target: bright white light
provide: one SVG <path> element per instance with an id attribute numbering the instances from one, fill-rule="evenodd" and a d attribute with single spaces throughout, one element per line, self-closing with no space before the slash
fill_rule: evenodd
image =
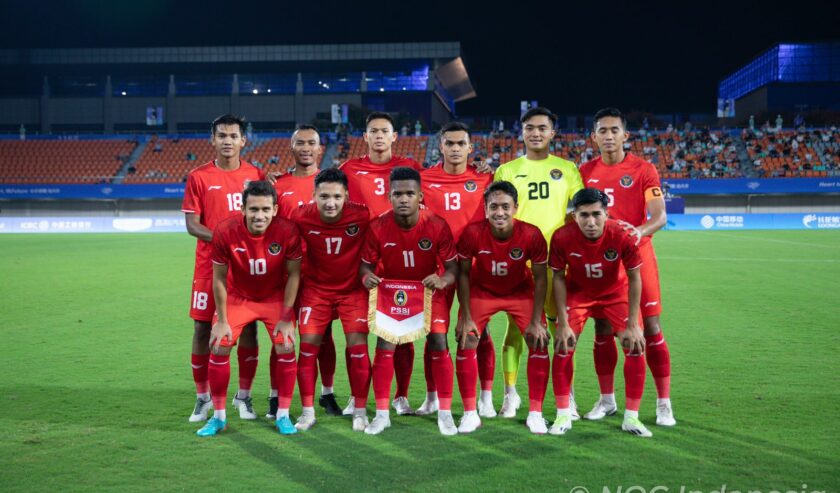
<path id="1" fill-rule="evenodd" d="M 127 92 L 126 91 L 122 91 L 121 94 L 122 96 L 126 96 L 127 94 Z"/>
<path id="2" fill-rule="evenodd" d="M 253 89 L 252 92 L 254 95 L 258 94 L 258 90 L 257 89 Z"/>
<path id="3" fill-rule="evenodd" d="M 271 89 L 269 89 L 271 88 L 267 89 L 267 93 L 271 93 Z"/>
<path id="4" fill-rule="evenodd" d="M 384 92 L 384 88 L 382 87 L 380 87 L 379 91 L 382 92 Z"/>

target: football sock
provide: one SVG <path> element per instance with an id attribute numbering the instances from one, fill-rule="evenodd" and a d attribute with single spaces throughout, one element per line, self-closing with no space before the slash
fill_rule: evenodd
<path id="1" fill-rule="evenodd" d="M 206 393 L 198 393 L 196 398 L 206 401 L 211 399 L 210 393 L 208 392 L 204 392 Z M 209 389 L 209 384 L 208 386 L 208 391 Z"/>
<path id="2" fill-rule="evenodd" d="M 617 365 L 618 353 L 615 341 L 613 335 L 604 335 L 596 334 L 593 349 L 593 355 L 595 368 L 598 379 L 601 394 L 610 394 L 614 393 L 614 377 L 615 369 Z"/>
<path id="3" fill-rule="evenodd" d="M 204 354 L 197 354 L 193 353 L 191 356 L 191 362 L 192 372 L 197 394 L 207 394 L 209 391 L 208 377 L 210 353 Z"/>
<path id="4" fill-rule="evenodd" d="M 432 366 L 431 362 L 432 360 L 430 352 L 428 349 L 428 341 L 425 342 L 424 349 L 424 374 L 426 381 L 427 393 L 436 392 L 436 387 L 434 377 L 432 370 Z"/>
<path id="5" fill-rule="evenodd" d="M 237 351 L 237 356 L 239 367 L 239 389 L 242 390 L 250 391 L 257 369 L 259 357 L 259 347 L 246 347 L 238 346 Z"/>
<path id="6" fill-rule="evenodd" d="M 462 349 L 458 348 L 456 355 L 456 372 L 459 388 L 465 411 L 476 411 L 476 390 L 478 375 L 478 365 L 476 353 L 476 349 Z"/>
<path id="7" fill-rule="evenodd" d="M 506 329 L 505 338 L 503 345 L 503 353 L 502 358 L 504 377 L 506 385 L 515 386 L 517 378 L 521 355 L 524 349 L 525 345 L 524 339 L 519 330 L 509 316 Z"/>
<path id="8" fill-rule="evenodd" d="M 626 401 L 626 409 L 632 411 L 638 411 L 644 388 L 646 373 L 645 363 L 643 355 L 630 355 L 627 350 L 624 350 L 625 355 L 624 370 Z"/>
<path id="9" fill-rule="evenodd" d="M 214 410 L 224 410 L 226 405 L 227 391 L 230 379 L 230 355 L 210 355 L 209 363 L 208 379 Z"/>
<path id="10" fill-rule="evenodd" d="M 300 346 L 297 370 L 297 376 L 302 405 L 302 407 L 313 407 L 315 389 L 317 376 L 317 364 L 320 346 L 308 343 L 301 342 Z"/>
<path id="11" fill-rule="evenodd" d="M 278 354 L 277 359 L 277 369 L 275 377 L 278 387 L 278 416 L 280 416 L 280 409 L 286 409 L 286 416 L 293 396 L 297 371 L 297 364 L 294 352 L 285 354 Z"/>
<path id="12" fill-rule="evenodd" d="M 331 330 L 330 329 L 322 340 L 318 354 L 318 366 L 320 370 L 321 382 L 324 387 L 333 387 L 334 383 L 334 378 L 336 366 L 336 350 Z"/>
<path id="13" fill-rule="evenodd" d="M 270 397 L 277 397 L 277 384 L 275 380 L 276 370 L 276 362 L 277 354 L 274 346 L 272 343 L 270 351 L 269 369 L 270 389 Z"/>
<path id="14" fill-rule="evenodd" d="M 431 351 L 432 363 L 432 369 L 437 387 L 439 406 L 439 411 L 450 411 L 454 384 L 454 370 L 451 355 L 447 349 L 442 351 Z"/>
<path id="15" fill-rule="evenodd" d="M 213 417 L 218 419 L 222 421 L 226 421 L 226 412 L 225 408 L 220 410 L 214 410 L 214 412 Z"/>
<path id="16" fill-rule="evenodd" d="M 669 348 L 662 332 L 652 336 L 645 336 L 646 342 L 646 359 L 654 379 L 658 397 L 663 399 L 670 397 L 670 378 L 671 368 Z"/>
<path id="17" fill-rule="evenodd" d="M 541 412 L 549 378 L 550 366 L 550 361 L 547 349 L 533 349 L 529 348 L 529 355 L 527 365 L 527 373 L 529 400 L 529 410 L 535 412 Z"/>
<path id="18" fill-rule="evenodd" d="M 394 353 L 394 370 L 397 383 L 395 397 L 408 397 L 409 385 L 410 385 L 414 362 L 415 352 L 413 343 L 409 343 L 396 346 Z"/>
<path id="19" fill-rule="evenodd" d="M 552 376 L 553 386 L 557 409 L 570 409 L 570 399 L 571 385 L 574 373 L 574 350 L 569 350 L 566 355 L 555 353 L 553 360 Z"/>
<path id="20" fill-rule="evenodd" d="M 395 371 L 394 366 L 395 351 L 376 348 L 372 371 L 372 381 L 376 403 L 377 415 L 381 411 L 388 412 L 390 397 L 390 390 Z"/>
<path id="21" fill-rule="evenodd" d="M 371 365 L 368 351 L 368 347 L 365 343 L 348 347 L 349 371 L 352 396 L 354 396 L 354 408 L 365 410 L 369 393 L 371 378 Z"/>
<path id="22" fill-rule="evenodd" d="M 485 335 L 479 339 L 479 343 L 477 349 L 478 374 L 482 390 L 492 391 L 493 386 L 496 361 L 496 355 L 493 340 L 485 328 Z"/>

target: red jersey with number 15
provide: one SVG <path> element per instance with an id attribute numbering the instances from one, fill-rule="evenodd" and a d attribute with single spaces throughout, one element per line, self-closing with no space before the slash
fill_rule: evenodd
<path id="1" fill-rule="evenodd" d="M 192 170 L 188 175 L 181 212 L 194 214 L 199 217 L 199 223 L 212 231 L 222 221 L 232 216 L 241 216 L 242 194 L 248 182 L 264 179 L 264 173 L 249 163 L 242 161 L 236 170 L 228 171 L 218 168 L 213 160 Z M 211 244 L 197 239 L 194 277 L 198 279 L 212 279 Z"/>
<path id="2" fill-rule="evenodd" d="M 423 171 L 421 185 L 424 196 L 424 203 L 427 208 L 444 219 L 451 229 L 454 239 L 458 241 L 462 233 L 469 223 L 484 219 L 484 190 L 493 182 L 493 173 L 478 174 L 473 166 L 468 166 L 465 172 L 456 175 L 447 173 L 442 163 Z"/>
<path id="3" fill-rule="evenodd" d="M 380 164 L 373 163 L 367 155 L 360 158 L 349 159 L 338 167 L 347 175 L 349 199 L 354 202 L 366 205 L 369 209 L 372 219 L 390 210 L 391 206 L 389 196 L 389 179 L 391 170 L 396 167 L 407 167 L 422 171 L 423 167 L 413 159 L 394 155 L 390 161 Z"/>
<path id="4" fill-rule="evenodd" d="M 278 215 L 285 218 L 290 218 L 293 212 L 299 207 L 313 201 L 314 181 L 316 174 L 304 177 L 299 177 L 289 173 L 278 178 L 274 185 L 277 192 L 279 209 Z"/>
<path id="5" fill-rule="evenodd" d="M 627 277 L 625 271 L 635 269 L 641 266 L 642 262 L 635 240 L 615 220 L 607 219 L 602 237 L 594 241 L 587 239 L 574 221 L 556 230 L 551 239 L 549 265 L 552 270 L 560 272 L 565 271 L 567 294 L 567 307 L 585 307 L 597 304 L 608 304 L 627 300 Z"/>
<path id="6" fill-rule="evenodd" d="M 221 265 L 228 265 L 227 288 L 229 294 L 254 301 L 273 299 L 282 300 L 287 271 L 284 263 L 288 260 L 300 260 L 302 256 L 300 239 L 296 226 L 287 219 L 275 215 L 265 234 L 258 236 L 252 235 L 247 229 L 244 216 L 232 217 L 221 222 L 214 231 L 212 247 L 212 262 Z"/>

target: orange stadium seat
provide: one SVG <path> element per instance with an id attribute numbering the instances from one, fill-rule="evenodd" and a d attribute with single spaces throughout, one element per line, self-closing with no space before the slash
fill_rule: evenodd
<path id="1" fill-rule="evenodd" d="M 112 178 L 123 165 L 123 159 L 129 156 L 136 146 L 136 142 L 127 140 L 101 140 L 25 140 L 0 140 L 0 153 L 3 157 L 3 164 L 0 168 L 0 182 L 11 183 L 98 183 Z"/>

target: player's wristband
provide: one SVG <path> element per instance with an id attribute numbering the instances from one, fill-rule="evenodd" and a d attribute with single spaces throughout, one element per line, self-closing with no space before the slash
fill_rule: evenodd
<path id="1" fill-rule="evenodd" d="M 280 315 L 280 322 L 290 322 L 294 320 L 294 311 L 293 307 L 288 307 L 284 306 L 281 310 Z"/>

